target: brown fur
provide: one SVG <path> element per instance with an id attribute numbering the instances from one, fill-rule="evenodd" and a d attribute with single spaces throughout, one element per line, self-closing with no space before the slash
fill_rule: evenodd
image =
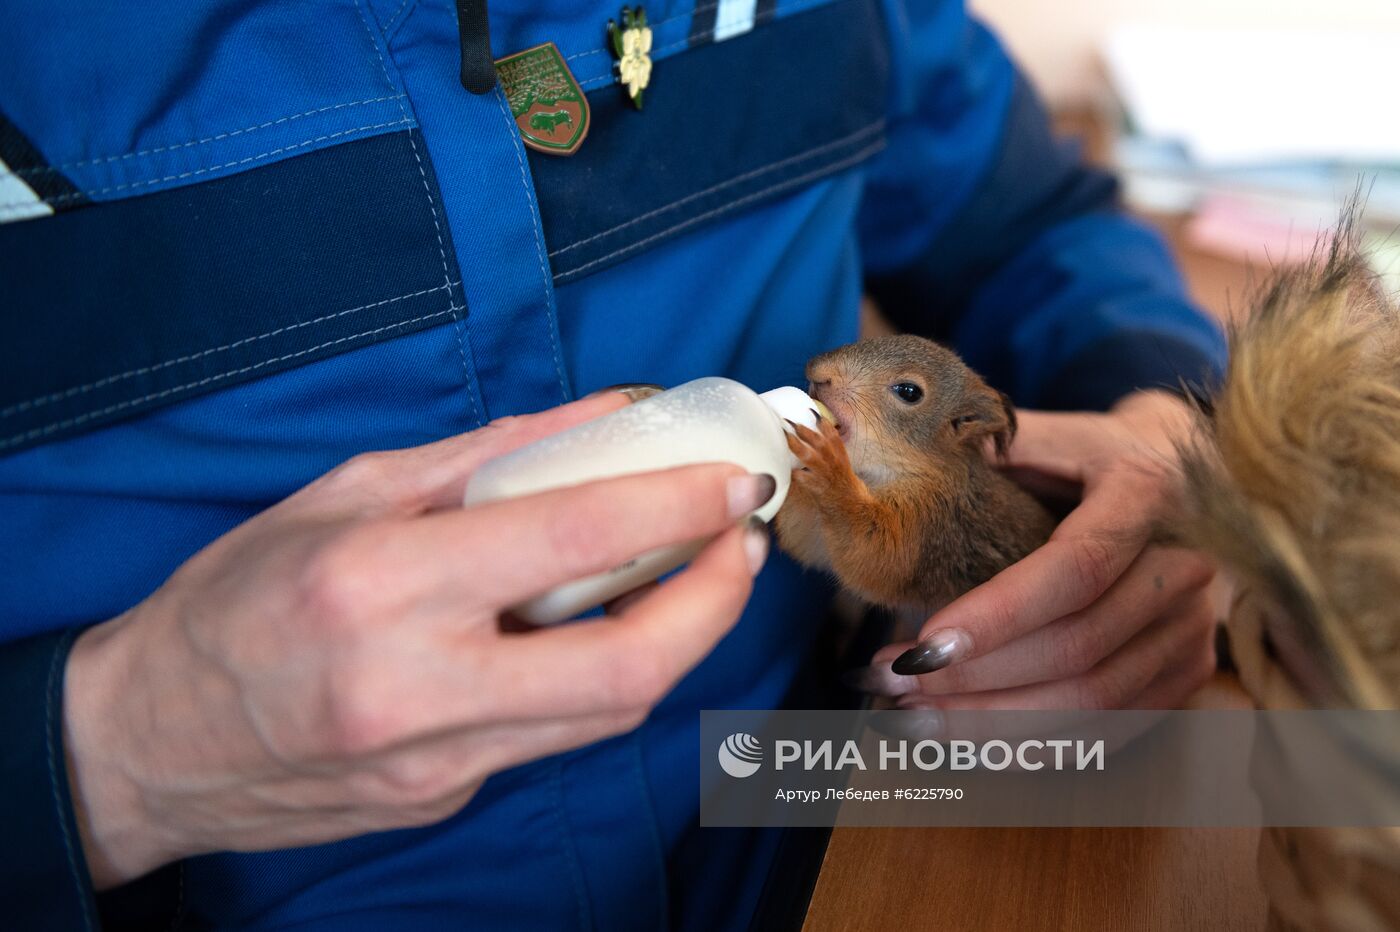
<path id="1" fill-rule="evenodd" d="M 891 336 L 852 344 L 812 359 L 807 368 L 812 393 L 832 410 L 838 424 L 823 422 L 817 431 L 799 427 L 788 444 L 804 467 L 794 472 L 792 489 L 776 521 L 779 543 L 801 563 L 833 572 L 846 589 L 877 605 L 936 608 L 984 581 L 1046 541 L 1055 522 L 1039 503 L 986 462 L 986 446 L 1003 455 L 1015 432 L 1015 413 L 1006 397 L 991 389 L 952 352 L 919 336 Z M 892 384 L 915 383 L 924 394 L 917 404 L 907 404 L 890 391 Z"/>
<path id="2" fill-rule="evenodd" d="M 1214 555 L 1276 609 L 1278 624 L 1271 632 L 1274 649 L 1318 670 L 1338 703 L 1393 707 L 1400 690 L 1400 630 L 1396 608 L 1400 595 L 1400 316 L 1362 260 L 1348 226 L 1310 266 L 1280 274 L 1260 294 L 1251 313 L 1231 334 L 1232 358 L 1226 381 L 1214 400 L 1214 414 L 1202 417 L 1201 439 L 1182 452 L 1188 514 L 1183 532 L 1188 542 Z"/>

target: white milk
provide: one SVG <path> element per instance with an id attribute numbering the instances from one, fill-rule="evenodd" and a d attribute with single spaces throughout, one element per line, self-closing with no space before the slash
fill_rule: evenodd
<path id="1" fill-rule="evenodd" d="M 686 383 L 492 460 L 477 470 L 467 484 L 465 506 L 525 495 L 599 479 L 699 463 L 734 462 L 751 473 L 768 473 L 776 479 L 776 493 L 756 514 L 763 521 L 771 520 L 786 498 L 795 461 L 786 444 L 784 418 L 815 428 L 817 403 L 798 387 L 779 388 L 761 395 L 730 379 L 710 377 Z M 691 560 L 707 541 L 702 540 L 648 552 L 621 566 L 589 578 L 571 582 L 512 609 L 520 617 L 538 625 L 559 622 L 616 597 Z"/>

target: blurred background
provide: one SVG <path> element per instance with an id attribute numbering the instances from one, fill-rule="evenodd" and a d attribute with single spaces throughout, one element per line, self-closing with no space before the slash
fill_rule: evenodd
<path id="1" fill-rule="evenodd" d="M 1362 229 L 1372 260 L 1393 288 L 1400 288 L 1400 0 L 1070 0 L 970 0 L 970 7 L 995 29 L 1038 85 L 1064 133 L 1080 137 L 1090 157 L 1121 175 L 1127 205 L 1162 229 L 1173 244 L 1197 300 L 1223 318 L 1239 311 L 1247 299 L 1249 283 L 1273 266 L 1300 261 L 1309 254 L 1319 234 L 1335 224 L 1345 200 L 1359 190 L 1366 204 Z"/>

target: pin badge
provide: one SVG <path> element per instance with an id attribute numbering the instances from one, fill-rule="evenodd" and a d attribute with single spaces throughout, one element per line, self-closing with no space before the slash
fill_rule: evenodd
<path id="1" fill-rule="evenodd" d="M 618 60 L 615 66 L 618 81 L 624 85 L 633 104 L 639 111 L 642 107 L 643 92 L 649 83 L 652 66 L 650 55 L 652 44 L 652 30 L 648 27 L 645 9 L 639 7 L 622 7 L 622 26 L 610 19 L 608 25 L 609 44 Z"/>
<path id="2" fill-rule="evenodd" d="M 588 101 L 556 46 L 550 42 L 496 60 L 495 65 L 514 120 L 526 146 L 544 153 L 566 156 L 576 152 L 588 133 L 590 119 Z"/>

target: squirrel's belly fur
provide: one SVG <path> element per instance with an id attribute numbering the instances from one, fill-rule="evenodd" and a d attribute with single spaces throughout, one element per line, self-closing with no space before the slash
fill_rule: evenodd
<path id="1" fill-rule="evenodd" d="M 845 589 L 868 602 L 893 608 L 912 605 L 931 609 L 954 599 L 1028 554 L 1047 539 L 1055 524 L 1048 511 L 1014 483 L 987 467 L 933 489 L 926 483 L 897 482 L 867 490 L 869 502 L 828 501 L 796 483 L 775 524 L 780 545 L 803 565 L 833 573 Z"/>

